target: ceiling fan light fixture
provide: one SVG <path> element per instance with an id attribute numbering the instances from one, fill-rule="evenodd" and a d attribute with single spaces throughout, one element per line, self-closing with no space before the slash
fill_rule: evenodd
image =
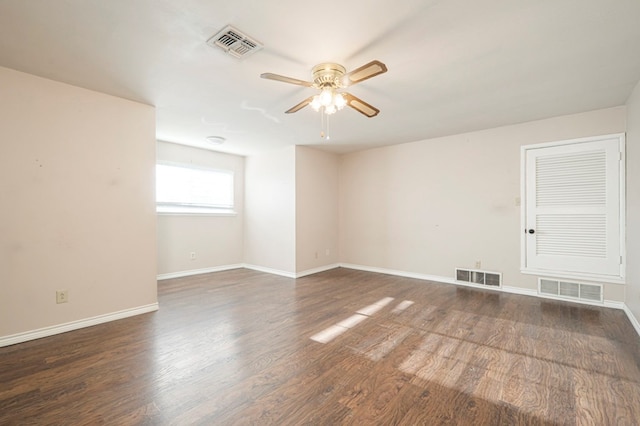
<path id="1" fill-rule="evenodd" d="M 335 113 L 337 111 L 341 110 L 348 104 L 343 94 L 336 92 L 334 88 L 330 87 L 324 87 L 320 94 L 312 97 L 309 104 L 314 111 L 320 111 L 328 115 Z"/>
<path id="2" fill-rule="evenodd" d="M 322 106 L 326 107 L 330 106 L 333 102 L 334 97 L 332 88 L 328 87 L 324 87 L 326 88 L 323 88 L 319 96 L 319 101 Z"/>
<path id="3" fill-rule="evenodd" d="M 312 107 L 314 111 L 319 111 L 322 106 L 318 95 L 314 95 L 316 96 L 313 96 L 311 103 L 310 101 L 310 106 Z"/>

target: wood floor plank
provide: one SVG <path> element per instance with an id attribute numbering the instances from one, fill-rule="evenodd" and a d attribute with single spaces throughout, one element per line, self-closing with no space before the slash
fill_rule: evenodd
<path id="1" fill-rule="evenodd" d="M 295 280 L 243 269 L 239 269 L 159 282 L 159 311 L 0 349 L 0 425 L 51 424 L 181 425 L 185 424 L 258 425 L 344 424 L 573 425 L 599 424 L 634 425 L 640 420 L 640 339 L 622 311 L 339 268 Z"/>

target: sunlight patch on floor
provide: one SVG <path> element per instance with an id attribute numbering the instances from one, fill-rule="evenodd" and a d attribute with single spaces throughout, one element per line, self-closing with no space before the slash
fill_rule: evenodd
<path id="1" fill-rule="evenodd" d="M 355 314 L 333 325 L 310 337 L 311 340 L 321 343 L 327 343 L 334 339 L 348 330 L 370 317 L 393 301 L 394 297 L 386 297 L 374 303 L 358 310 Z"/>
<path id="2" fill-rule="evenodd" d="M 367 306 L 357 311 L 357 313 L 369 316 L 371 316 L 383 308 L 395 299 L 391 297 L 386 297 L 373 304 Z"/>
<path id="3" fill-rule="evenodd" d="M 404 300 L 395 307 L 392 311 L 392 313 L 397 314 L 401 313 L 409 307 L 414 304 L 414 302 L 409 300 Z"/>

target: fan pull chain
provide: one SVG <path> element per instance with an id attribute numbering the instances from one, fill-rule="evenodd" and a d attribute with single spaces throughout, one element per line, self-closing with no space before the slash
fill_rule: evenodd
<path id="1" fill-rule="evenodd" d="M 320 136 L 321 138 L 325 138 L 326 134 L 325 129 L 326 131 L 324 106 L 320 108 L 321 128 Z"/>
<path id="2" fill-rule="evenodd" d="M 320 137 L 324 139 L 328 140 L 330 139 L 329 132 L 329 114 L 325 114 L 325 107 L 321 107 L 320 111 L 321 121 L 321 128 Z"/>
<path id="3" fill-rule="evenodd" d="M 329 115 L 326 115 L 326 119 L 325 128 L 326 129 L 325 134 L 325 139 L 328 140 L 330 139 L 329 132 Z"/>

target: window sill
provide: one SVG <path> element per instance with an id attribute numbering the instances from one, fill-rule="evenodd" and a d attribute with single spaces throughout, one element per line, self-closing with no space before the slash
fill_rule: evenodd
<path id="1" fill-rule="evenodd" d="M 205 213 L 199 212 L 200 213 L 177 212 L 157 212 L 157 216 L 184 216 L 207 217 L 234 217 L 238 214 L 234 212 L 232 213 L 217 213 L 209 212 Z"/>
<path id="2" fill-rule="evenodd" d="M 227 209 L 204 208 L 192 207 L 171 207 L 169 208 L 165 207 L 158 207 L 156 211 L 157 215 L 180 216 L 237 216 L 237 212 L 233 210 Z"/>
<path id="3" fill-rule="evenodd" d="M 197 216 L 220 217 L 233 217 L 237 216 L 237 213 L 196 213 L 176 212 L 157 212 L 157 216 Z"/>

